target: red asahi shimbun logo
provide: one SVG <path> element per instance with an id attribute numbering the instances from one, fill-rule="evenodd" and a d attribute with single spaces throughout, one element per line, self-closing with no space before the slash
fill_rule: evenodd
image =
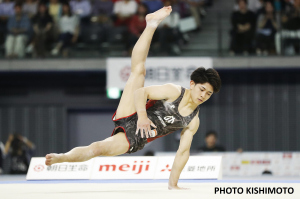
<path id="1" fill-rule="evenodd" d="M 127 82 L 127 81 L 129 78 L 131 71 L 131 67 L 129 66 L 125 66 L 120 72 L 121 79 L 125 82 Z"/>
<path id="2" fill-rule="evenodd" d="M 37 165 L 34 167 L 34 171 L 39 172 L 43 171 L 44 170 L 44 166 L 42 165 Z"/>

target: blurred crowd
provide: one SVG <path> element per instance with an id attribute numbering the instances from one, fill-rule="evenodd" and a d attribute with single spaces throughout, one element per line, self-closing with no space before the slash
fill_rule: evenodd
<path id="1" fill-rule="evenodd" d="M 300 50 L 300 0 L 237 0 L 231 17 L 232 29 L 230 33 L 231 37 L 230 50 L 230 54 L 233 55 L 240 54 L 247 55 L 251 54 L 264 55 L 287 54 L 288 55 L 299 54 Z"/>
<path id="2" fill-rule="evenodd" d="M 79 42 L 99 46 L 116 42 L 123 44 L 124 48 L 125 54 L 130 55 L 132 48 L 146 26 L 145 16 L 165 6 L 172 5 L 173 11 L 171 15 L 161 23 L 153 40 L 160 45 L 159 50 L 167 54 L 180 54 L 180 43 L 187 42 L 188 39 L 179 28 L 181 18 L 193 17 L 194 32 L 201 29 L 201 19 L 205 14 L 204 6 L 211 4 L 213 0 L 14 0 L 0 0 L 0 37 L 0 41 L 4 46 L 6 58 L 22 58 L 26 56 L 40 57 L 44 57 L 61 55 L 65 57 L 69 56 L 69 49 L 74 47 Z"/>

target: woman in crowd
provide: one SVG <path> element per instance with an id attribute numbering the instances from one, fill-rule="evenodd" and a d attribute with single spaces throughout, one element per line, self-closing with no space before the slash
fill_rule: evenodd
<path id="1" fill-rule="evenodd" d="M 265 9 L 263 13 L 259 15 L 257 23 L 258 26 L 257 30 L 256 47 L 257 45 L 256 51 L 257 55 L 262 55 L 260 54 L 268 55 L 271 51 L 275 52 L 275 41 L 274 43 L 275 36 L 277 29 L 277 25 L 275 17 L 275 14 L 273 6 L 271 2 L 266 2 L 265 5 Z"/>
<path id="2" fill-rule="evenodd" d="M 63 56 L 67 58 L 69 53 L 68 48 L 73 43 L 77 42 L 79 31 L 79 21 L 77 17 L 71 13 L 71 10 L 69 4 L 67 4 L 67 3 L 63 5 L 63 11 L 62 16 L 59 20 L 58 27 L 59 25 L 59 41 L 58 43 L 52 51 L 52 55 L 58 55 L 61 49 L 62 51 L 63 49 Z"/>
<path id="3" fill-rule="evenodd" d="M 52 17 L 49 14 L 48 9 L 45 4 L 39 4 L 38 8 L 38 12 L 34 17 L 32 21 L 33 21 L 34 36 L 34 55 L 38 57 L 45 57 L 46 55 L 46 51 L 48 44 L 49 41 L 52 35 L 50 34 L 52 33 L 53 21 Z"/>

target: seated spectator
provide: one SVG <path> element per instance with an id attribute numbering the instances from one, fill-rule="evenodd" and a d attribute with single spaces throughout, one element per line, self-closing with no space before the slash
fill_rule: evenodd
<path id="1" fill-rule="evenodd" d="M 4 146 L 2 142 L 0 140 L 0 174 L 4 173 L 3 172 L 3 166 L 4 152 Z"/>
<path id="2" fill-rule="evenodd" d="M 34 56 L 39 57 L 43 57 L 43 59 L 46 55 L 46 50 L 48 45 L 49 39 L 52 37 L 51 32 L 52 34 L 53 21 L 52 17 L 49 14 L 48 9 L 45 4 L 40 4 L 38 8 L 38 12 L 34 17 L 32 21 L 33 25 L 34 33 Z"/>
<path id="3" fill-rule="evenodd" d="M 8 139 L 5 145 L 5 149 L 4 152 L 6 156 L 10 159 L 10 174 L 26 174 L 28 170 L 31 157 L 32 157 L 34 148 L 35 148 L 34 144 L 25 137 L 22 136 L 18 134 L 14 134 L 14 135 L 10 134 Z"/>
<path id="4" fill-rule="evenodd" d="M 114 9 L 113 10 L 115 21 L 114 19 L 115 25 L 116 26 L 125 26 L 129 25 L 130 20 L 132 16 L 136 13 L 137 9 L 137 5 L 136 1 L 132 0 L 119 0 L 121 1 L 117 1 L 114 5 Z"/>
<path id="5" fill-rule="evenodd" d="M 146 22 L 145 18 L 148 13 L 148 9 L 146 5 L 142 3 L 138 5 L 138 7 L 137 14 L 133 16 L 130 22 L 129 27 L 129 38 L 127 41 L 127 50 L 130 52 L 131 52 L 133 47 L 146 27 Z M 130 54 L 132 53 L 128 53 Z"/>
<path id="6" fill-rule="evenodd" d="M 196 22 L 197 26 L 197 30 L 200 30 L 201 28 L 201 12 L 203 12 L 203 7 L 205 4 L 205 0 L 187 0 L 188 5 L 189 3 L 191 15 L 193 16 Z"/>
<path id="7" fill-rule="evenodd" d="M 37 12 L 37 10 L 38 4 L 36 0 L 26 0 L 24 4 L 23 5 L 23 13 L 27 14 L 27 16 L 31 19 Z"/>
<path id="8" fill-rule="evenodd" d="M 145 0 L 141 2 L 144 3 L 148 8 L 149 13 L 152 13 L 158 10 L 163 7 L 163 4 L 161 0 Z M 172 10 L 174 11 L 173 7 Z"/>
<path id="9" fill-rule="evenodd" d="M 282 45 L 284 52 L 286 49 L 286 47 L 291 46 L 290 50 L 294 52 L 290 52 L 290 54 L 299 53 L 300 53 L 300 47 L 299 43 L 300 39 L 298 32 L 300 29 L 300 11 L 299 13 L 300 7 L 300 0 L 294 0 L 293 6 L 291 7 L 287 5 L 286 5 L 285 9 L 282 14 L 281 22 L 282 24 L 283 30 L 279 32 L 275 35 L 276 45 L 276 50 L 279 55 L 281 52 L 281 47 Z M 283 41 L 283 43 L 281 46 L 281 41 Z"/>
<path id="10" fill-rule="evenodd" d="M 28 37 L 28 31 L 29 31 L 31 27 L 29 17 L 28 19 L 27 15 L 22 13 L 22 7 L 19 3 L 14 6 L 15 10 L 15 15 L 11 16 L 9 19 L 7 28 L 8 30 L 8 35 L 6 39 L 5 45 L 6 55 L 7 58 L 19 57 L 20 58 L 24 57 L 25 53 L 25 47 Z"/>
<path id="11" fill-rule="evenodd" d="M 7 32 L 7 24 L 9 17 L 13 16 L 14 14 L 14 2 L 10 0 L 2 0 L 4 1 L 0 3 L 0 43 L 3 43 Z"/>
<path id="12" fill-rule="evenodd" d="M 53 21 L 53 36 L 56 40 L 58 37 L 58 22 L 61 16 L 62 12 L 62 6 L 60 2 L 58 1 L 60 0 L 49 0 L 48 10 L 51 17 L 52 17 Z"/>
<path id="13" fill-rule="evenodd" d="M 80 17 L 81 21 L 85 22 L 89 22 L 89 18 L 91 14 L 91 6 L 90 1 L 86 0 L 71 0 L 70 3 L 71 10 L 73 14 L 78 15 L 76 16 Z"/>
<path id="14" fill-rule="evenodd" d="M 256 20 L 255 16 L 253 12 L 247 9 L 247 4 L 246 0 L 239 0 L 238 3 L 239 6 L 239 10 L 232 13 L 231 20 L 233 28 L 231 31 L 231 43 L 230 50 L 232 55 L 236 54 L 237 53 L 244 53 L 244 55 L 248 55 L 252 49 L 252 45 L 255 28 L 255 24 Z"/>
<path id="15" fill-rule="evenodd" d="M 113 2 L 109 0 L 95 0 L 92 6 L 92 15 L 98 17 L 97 21 L 101 24 L 104 24 L 109 22 L 112 16 L 113 12 Z"/>
<path id="16" fill-rule="evenodd" d="M 205 145 L 197 149 L 200 151 L 205 152 L 224 152 L 225 150 L 225 148 L 223 146 L 215 144 L 217 143 L 217 135 L 215 131 L 210 131 L 206 133 L 205 140 Z"/>
<path id="17" fill-rule="evenodd" d="M 274 9 L 272 3 L 270 2 L 266 2 L 265 5 L 264 13 L 260 14 L 258 18 L 257 25 L 258 25 L 257 30 L 256 47 L 256 51 L 257 55 L 261 55 L 263 53 L 264 55 L 268 55 L 271 51 L 275 52 L 275 35 L 277 28 Z"/>
<path id="18" fill-rule="evenodd" d="M 68 49 L 71 45 L 71 44 L 76 42 L 78 38 L 79 28 L 79 21 L 77 16 L 72 14 L 69 4 L 64 4 L 63 7 L 63 11 L 62 16 L 59 21 L 59 41 L 55 48 L 51 51 L 52 55 L 58 55 L 58 54 L 62 49 L 63 51 L 63 57 L 68 57 L 68 53 L 69 53 Z"/>
<path id="19" fill-rule="evenodd" d="M 180 16 L 178 12 L 174 11 L 172 11 L 170 15 L 167 17 L 159 24 L 158 29 L 160 48 L 161 53 L 165 53 L 170 54 L 179 55 L 181 52 L 179 48 L 178 43 L 180 35 L 179 28 L 178 29 L 179 24 Z M 171 5 L 171 1 L 169 0 L 165 0 L 164 2 L 164 6 L 169 6 Z"/>

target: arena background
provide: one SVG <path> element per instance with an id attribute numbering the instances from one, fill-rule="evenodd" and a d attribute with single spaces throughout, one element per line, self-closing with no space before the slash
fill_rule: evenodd
<path id="1" fill-rule="evenodd" d="M 198 153 L 198 147 L 203 146 L 206 132 L 214 129 L 218 134 L 218 142 L 224 146 L 227 152 L 238 153 L 236 149 L 241 149 L 245 152 L 256 152 L 260 154 L 278 152 L 284 154 L 298 154 L 300 146 L 300 58 L 297 52 L 280 44 L 280 50 L 264 56 L 258 55 L 254 49 L 251 53 L 233 55 L 229 49 L 231 39 L 230 32 L 232 28 L 230 19 L 233 9 L 236 5 L 234 0 L 207 0 L 201 22 L 201 28 L 185 32 L 189 38 L 189 42 L 181 46 L 181 53 L 166 55 L 157 53 L 157 47 L 154 43 L 148 57 L 159 59 L 167 57 L 186 58 L 199 58 L 204 57 L 212 59 L 213 66 L 219 73 L 222 80 L 222 87 L 220 92 L 214 95 L 200 107 L 200 115 L 201 125 L 194 137 L 191 148 L 192 155 Z M 114 125 L 111 118 L 119 103 L 119 99 L 112 99 L 108 98 L 107 79 L 107 58 L 130 57 L 123 53 L 123 48 L 119 40 L 115 40 L 108 46 L 104 44 L 99 45 L 92 39 L 88 41 L 82 39 L 70 49 L 70 56 L 66 58 L 59 56 L 49 56 L 45 58 L 34 58 L 28 55 L 19 59 L 6 59 L 5 54 L 5 44 L 1 43 L 0 76 L 0 141 L 5 144 L 9 134 L 18 133 L 26 137 L 35 144 L 34 157 L 43 157 L 49 152 L 63 153 L 77 146 L 88 145 L 95 141 L 102 140 L 111 135 Z M 123 156 L 142 156 L 148 151 L 152 151 L 156 154 L 175 153 L 179 145 L 180 131 L 174 133 L 150 143 L 142 150 L 136 153 Z M 297 173 L 280 177 L 299 180 L 300 163 L 297 155 Z M 3 174 L 8 174 L 10 168 L 9 161 L 3 160 Z M 90 33 L 83 31 L 81 38 L 88 37 Z M 279 21 L 278 33 L 284 30 Z M 299 44 L 299 38 L 294 38 L 294 44 Z M 4 175 L 8 181 L 14 178 Z M 285 38 L 281 37 L 279 41 L 283 42 Z M 293 30 L 298 34 L 299 29 Z M 201 66 L 201 62 L 194 65 Z M 272 1 L 275 7 L 276 1 Z"/>

